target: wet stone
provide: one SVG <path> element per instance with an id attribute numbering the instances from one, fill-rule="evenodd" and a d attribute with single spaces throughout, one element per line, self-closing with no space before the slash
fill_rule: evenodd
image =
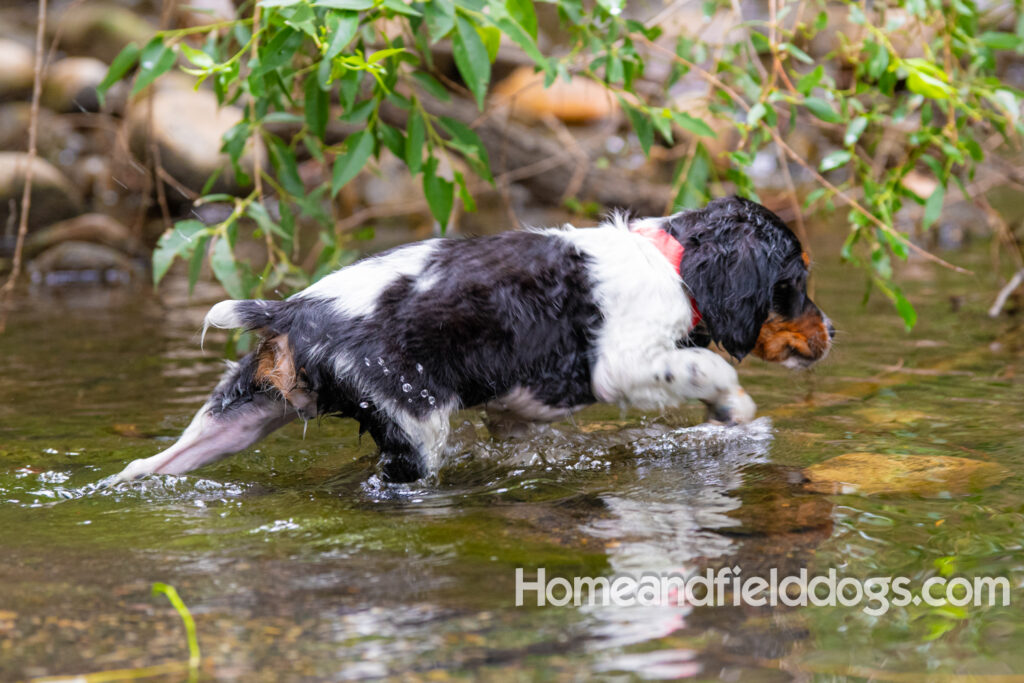
<path id="1" fill-rule="evenodd" d="M 864 495 L 883 494 L 909 494 L 930 497 L 964 494 L 996 485 L 1009 475 L 1003 467 L 994 463 L 959 457 L 865 453 L 846 453 L 805 469 L 804 473 L 811 483 L 806 487 L 813 491 L 838 494 L 859 493 Z"/>
<path id="2" fill-rule="evenodd" d="M 106 74 L 108 67 L 103 61 L 90 57 L 70 57 L 56 62 L 48 68 L 42 95 L 42 103 L 54 111 L 65 112 L 94 112 L 100 110 L 99 101 L 96 88 L 102 81 Z"/>
<path id="3" fill-rule="evenodd" d="M 103 214 L 90 213 L 57 223 L 40 230 L 29 237 L 25 245 L 25 253 L 27 257 L 32 258 L 52 247 L 68 241 L 86 242 L 106 246 L 126 255 L 140 257 L 144 255 L 138 241 L 127 227 L 114 218 Z"/>
<path id="4" fill-rule="evenodd" d="M 34 162 L 29 228 L 34 229 L 80 214 L 82 201 L 78 191 L 60 170 L 45 160 L 37 157 Z M 20 206 L 28 164 L 28 155 L 20 152 L 0 152 L 0 232 L 7 225 L 10 215 L 10 203 L 12 199 Z M 9 250 L 6 237 L 0 236 L 0 253 Z"/>
<path id="5" fill-rule="evenodd" d="M 104 245 L 75 241 L 68 241 L 48 249 L 29 263 L 28 270 L 33 283 L 46 286 L 91 285 L 126 285 L 142 279 L 145 274 L 141 264 L 118 251 Z"/>
<path id="6" fill-rule="evenodd" d="M 12 100 L 20 98 L 31 92 L 33 81 L 33 63 L 34 59 L 32 49 L 16 41 L 4 39 L 0 39 L 0 62 L 3 66 L 0 70 L 0 100 Z"/>

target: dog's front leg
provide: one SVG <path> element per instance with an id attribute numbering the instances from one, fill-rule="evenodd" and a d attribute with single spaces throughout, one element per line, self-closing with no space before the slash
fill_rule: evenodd
<path id="1" fill-rule="evenodd" d="M 756 405 L 740 385 L 736 371 L 727 361 L 710 350 L 702 348 L 674 348 L 627 357 L 620 356 L 597 363 L 594 374 L 594 390 L 598 397 L 607 402 L 626 402 L 642 409 L 658 409 L 679 404 L 689 399 L 699 399 L 708 406 L 708 420 L 729 424 L 743 423 L 752 420 L 756 412 Z"/>

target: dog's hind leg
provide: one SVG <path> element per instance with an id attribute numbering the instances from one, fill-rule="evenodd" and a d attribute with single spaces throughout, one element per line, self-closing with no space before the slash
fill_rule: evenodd
<path id="1" fill-rule="evenodd" d="M 151 473 L 177 474 L 185 473 L 249 447 L 273 431 L 301 416 L 308 418 L 315 415 L 315 399 L 299 391 L 290 391 L 292 400 L 285 399 L 288 394 L 277 387 L 281 378 L 279 365 L 267 367 L 267 357 L 273 358 L 276 347 L 273 340 L 264 344 L 260 350 L 231 365 L 210 397 L 175 444 L 154 456 L 133 461 L 109 482 L 129 481 Z M 312 402 L 313 415 L 306 414 Z"/>

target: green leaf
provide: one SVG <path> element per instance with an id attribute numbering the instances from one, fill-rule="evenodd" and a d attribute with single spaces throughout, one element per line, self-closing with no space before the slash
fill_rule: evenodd
<path id="1" fill-rule="evenodd" d="M 933 225 L 939 217 L 943 208 L 945 189 L 943 185 L 939 184 L 925 202 L 925 208 L 922 225 L 923 229 L 927 229 Z"/>
<path id="2" fill-rule="evenodd" d="M 139 58 L 139 71 L 134 85 L 131 92 L 134 95 L 152 83 L 156 78 L 170 70 L 174 64 L 176 57 L 175 52 L 163 43 L 159 36 L 152 39 L 143 49 Z"/>
<path id="3" fill-rule="evenodd" d="M 329 113 L 329 93 L 320 88 L 316 78 L 308 75 L 305 82 L 305 97 L 304 108 L 305 120 L 312 133 L 322 140 L 325 136 Z"/>
<path id="4" fill-rule="evenodd" d="M 215 64 L 213 58 L 205 52 L 193 47 L 186 42 L 181 42 L 180 48 L 187 59 L 193 64 L 204 69 L 211 67 Z"/>
<path id="5" fill-rule="evenodd" d="M 196 241 L 190 258 L 188 275 L 189 295 L 193 293 L 194 287 L 198 280 L 201 273 L 202 265 L 206 257 L 208 241 L 212 238 L 207 234 L 202 234 Z"/>
<path id="6" fill-rule="evenodd" d="M 426 198 L 432 214 L 441 226 L 442 231 L 446 230 L 453 203 L 453 183 L 436 175 L 438 161 L 437 157 L 431 157 L 424 167 L 423 187 Z"/>
<path id="7" fill-rule="evenodd" d="M 424 4 L 425 19 L 431 43 L 436 43 L 447 35 L 455 26 L 455 8 L 450 0 L 432 0 Z"/>
<path id="8" fill-rule="evenodd" d="M 820 82 L 824 75 L 824 71 L 823 66 L 818 65 L 814 70 L 800 78 L 796 85 L 797 90 L 804 95 L 809 94 Z"/>
<path id="9" fill-rule="evenodd" d="M 863 133 L 868 123 L 868 118 L 864 116 L 858 116 L 850 122 L 844 135 L 844 145 L 851 146 L 855 144 Z"/>
<path id="10" fill-rule="evenodd" d="M 651 110 L 651 123 L 664 140 L 670 145 L 674 144 L 673 134 L 671 126 L 672 120 L 671 115 L 666 108 L 659 111 L 655 110 Z"/>
<path id="11" fill-rule="evenodd" d="M 784 42 L 779 46 L 795 58 L 800 61 L 807 64 L 813 64 L 814 60 L 805 52 L 793 44 L 788 42 Z"/>
<path id="12" fill-rule="evenodd" d="M 450 96 L 447 90 L 432 76 L 425 72 L 417 71 L 412 74 L 413 79 L 417 81 L 426 92 L 440 101 L 445 102 L 450 101 Z"/>
<path id="13" fill-rule="evenodd" d="M 460 15 L 456 20 L 457 32 L 452 40 L 454 60 L 459 71 L 468 87 L 474 95 L 480 110 L 482 111 L 491 73 L 491 67 L 488 51 L 475 28 L 467 19 Z"/>
<path id="14" fill-rule="evenodd" d="M 222 284 L 232 298 L 240 299 L 245 298 L 247 294 L 239 267 L 227 238 L 222 236 L 216 242 L 210 256 L 210 261 L 213 272 L 218 281 Z"/>
<path id="15" fill-rule="evenodd" d="M 359 23 L 359 15 L 353 11 L 342 11 L 340 12 L 331 12 L 326 19 L 326 24 L 330 41 L 324 53 L 325 59 L 331 60 L 346 48 L 358 31 Z"/>
<path id="16" fill-rule="evenodd" d="M 488 26 L 486 27 L 478 27 L 477 31 L 487 51 L 489 62 L 494 63 L 497 57 L 498 52 L 500 48 L 501 32 L 498 28 Z"/>
<path id="17" fill-rule="evenodd" d="M 271 162 L 274 167 L 279 181 L 286 191 L 293 195 L 301 195 L 305 194 L 304 186 L 298 172 L 295 153 L 276 136 L 268 135 L 267 138 L 269 143 L 268 148 Z"/>
<path id="18" fill-rule="evenodd" d="M 418 17 L 423 16 L 421 12 L 399 0 L 382 0 L 381 6 L 388 9 L 397 14 L 413 17 Z"/>
<path id="19" fill-rule="evenodd" d="M 685 112 L 673 112 L 672 117 L 675 123 L 685 130 L 695 135 L 717 139 L 717 133 L 705 122 Z"/>
<path id="20" fill-rule="evenodd" d="M 438 119 L 441 125 L 461 147 L 471 153 L 466 158 L 476 174 L 490 182 L 494 182 L 489 167 L 489 157 L 486 149 L 476 132 L 459 120 L 443 116 Z"/>
<path id="21" fill-rule="evenodd" d="M 754 126 L 763 118 L 767 111 L 766 105 L 762 102 L 756 102 L 751 108 L 747 114 L 746 121 L 747 125 Z"/>
<path id="22" fill-rule="evenodd" d="M 341 188 L 350 181 L 362 170 L 374 149 L 374 138 L 370 130 L 362 130 L 348 137 L 346 141 L 347 148 L 345 154 L 336 159 L 333 168 L 331 188 L 332 196 L 336 195 Z"/>
<path id="23" fill-rule="evenodd" d="M 411 116 L 408 122 L 405 152 L 404 158 L 410 172 L 414 175 L 421 171 L 422 164 L 423 150 L 425 146 L 425 123 L 419 110 L 415 110 Z"/>
<path id="24" fill-rule="evenodd" d="M 849 162 L 853 155 L 847 150 L 843 149 L 841 150 L 836 150 L 826 156 L 820 164 L 819 168 L 822 172 L 826 172 L 842 166 Z"/>
<path id="25" fill-rule="evenodd" d="M 136 64 L 140 53 L 140 49 L 136 43 L 131 42 L 124 47 L 115 58 L 111 64 L 104 78 L 96 89 L 100 105 L 103 106 L 106 93 L 113 84 L 122 79 L 127 72 Z"/>
<path id="26" fill-rule="evenodd" d="M 405 138 L 401 131 L 389 125 L 379 122 L 376 127 L 378 136 L 382 143 L 398 158 L 404 158 L 405 152 Z"/>
<path id="27" fill-rule="evenodd" d="M 650 148 L 653 142 L 653 126 L 650 119 L 646 113 L 628 104 L 623 98 L 619 97 L 619 101 L 637 135 L 645 156 L 649 156 Z"/>
<path id="28" fill-rule="evenodd" d="M 838 123 L 842 121 L 842 117 L 835 111 L 827 101 L 817 97 L 806 97 L 804 100 L 804 106 L 815 116 L 821 120 L 831 123 Z"/>
<path id="29" fill-rule="evenodd" d="M 464 174 L 455 170 L 454 175 L 460 198 L 466 211 L 471 212 L 475 212 L 477 207 L 475 201 L 469 191 L 465 179 Z"/>
<path id="30" fill-rule="evenodd" d="M 538 21 L 532 0 L 506 0 L 505 6 L 511 18 L 528 33 L 535 42 L 538 35 Z"/>
<path id="31" fill-rule="evenodd" d="M 1024 39 L 1017 35 L 1012 33 L 998 32 L 985 32 L 978 36 L 978 41 L 986 47 L 997 50 L 1015 50 L 1024 45 Z"/>
<path id="32" fill-rule="evenodd" d="M 154 286 L 158 285 L 165 275 L 176 257 L 183 256 L 191 251 L 197 243 L 197 235 L 208 228 L 198 220 L 187 220 L 178 222 L 160 237 L 152 258 L 152 265 Z"/>
<path id="33" fill-rule="evenodd" d="M 949 85 L 949 76 L 937 65 L 922 58 L 904 59 L 902 64 L 907 71 L 907 87 L 913 92 L 932 99 L 947 99 L 954 93 L 954 89 Z"/>

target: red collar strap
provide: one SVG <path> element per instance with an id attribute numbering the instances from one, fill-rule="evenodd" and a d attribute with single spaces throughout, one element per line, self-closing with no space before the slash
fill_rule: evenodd
<path id="1" fill-rule="evenodd" d="M 677 273 L 682 276 L 681 268 L 683 255 L 685 250 L 684 246 L 668 232 L 652 226 L 639 226 L 633 232 L 649 240 L 668 261 Z M 696 327 L 703 317 L 699 311 L 694 297 L 690 294 L 690 300 L 693 312 L 692 327 Z"/>

